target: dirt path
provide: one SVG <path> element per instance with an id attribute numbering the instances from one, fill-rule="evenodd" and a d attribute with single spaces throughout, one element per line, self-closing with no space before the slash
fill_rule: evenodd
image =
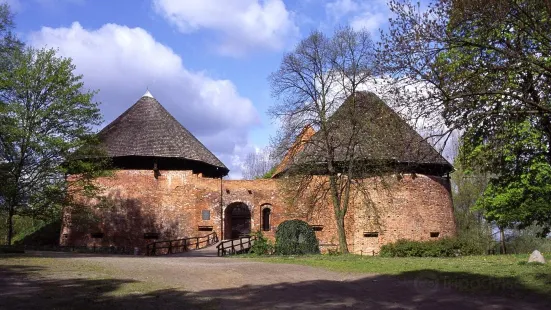
<path id="1" fill-rule="evenodd" d="M 76 264 L 87 268 L 100 275 L 107 272 L 111 281 L 142 283 L 150 288 L 161 287 L 145 294 L 130 292 L 129 295 L 110 297 L 111 293 L 101 285 L 94 300 L 99 299 L 98 303 L 77 304 L 78 308 L 93 308 L 100 305 L 107 305 L 119 308 L 137 308 L 168 309 L 173 308 L 258 309 L 527 309 L 549 309 L 545 303 L 531 303 L 510 298 L 465 295 L 423 280 L 405 280 L 392 276 L 338 273 L 316 268 L 296 265 L 263 263 L 240 259 L 196 256 L 173 257 L 96 256 L 47 253 L 35 253 L 36 256 L 53 256 L 58 264 Z M 2 287 L 2 276 L 0 263 L 0 300 L 4 291 L 13 300 L 4 307 L 16 309 L 17 294 L 26 293 L 25 281 L 20 279 L 15 271 L 10 275 L 4 274 L 5 280 Z M 66 286 L 69 295 L 73 286 L 60 282 L 56 286 Z M 73 308 L 66 303 L 57 303 L 63 308 Z M 89 287 L 90 283 L 76 283 L 82 287 Z M 41 285 L 35 282 L 33 287 L 40 289 Z M 69 302 L 74 299 L 66 298 Z"/>

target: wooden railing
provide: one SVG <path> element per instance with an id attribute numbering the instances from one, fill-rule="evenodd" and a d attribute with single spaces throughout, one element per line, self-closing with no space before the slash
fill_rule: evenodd
<path id="1" fill-rule="evenodd" d="M 179 239 L 172 240 L 158 241 L 148 244 L 146 248 L 146 255 L 151 256 L 171 254 L 187 252 L 188 250 L 198 249 L 214 244 L 219 241 L 216 232 L 213 232 L 207 235 L 199 237 L 194 237 Z"/>
<path id="2" fill-rule="evenodd" d="M 104 246 L 98 246 L 94 245 L 90 246 L 69 246 L 47 245 L 25 245 L 24 248 L 25 250 L 34 251 L 47 251 L 64 252 L 87 253 L 112 254 L 135 255 L 136 253 L 134 247 L 126 247 Z"/>
<path id="3" fill-rule="evenodd" d="M 217 246 L 218 256 L 222 256 L 234 254 L 239 254 L 243 253 L 248 252 L 256 240 L 256 236 L 244 236 L 239 238 L 223 241 Z"/>

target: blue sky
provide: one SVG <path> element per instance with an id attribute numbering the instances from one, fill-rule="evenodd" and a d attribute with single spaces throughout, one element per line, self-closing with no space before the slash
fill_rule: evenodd
<path id="1" fill-rule="evenodd" d="M 100 103 L 106 124 L 111 121 L 138 100 L 148 87 L 152 94 L 188 129 L 194 134 L 230 168 L 230 177 L 239 179 L 244 158 L 250 152 L 268 145 L 270 137 L 276 130 L 266 112 L 275 99 L 271 98 L 267 76 L 278 68 L 282 56 L 313 29 L 331 32 L 336 25 L 349 24 L 356 28 L 365 28 L 373 32 L 376 39 L 378 27 L 385 28 L 389 15 L 385 0 L 116 0 L 0 0 L 9 3 L 15 13 L 16 31 L 30 46 L 58 48 L 59 54 L 72 58 L 78 73 L 83 74 L 86 88 L 100 90 L 96 98 Z"/>

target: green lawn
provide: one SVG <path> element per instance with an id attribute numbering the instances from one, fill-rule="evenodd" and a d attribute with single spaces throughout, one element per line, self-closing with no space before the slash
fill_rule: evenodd
<path id="1" fill-rule="evenodd" d="M 313 256 L 289 256 L 255 257 L 249 256 L 245 258 L 259 261 L 275 263 L 297 264 L 323 268 L 334 271 L 356 273 L 364 273 L 390 275 L 415 279 L 426 277 L 434 279 L 440 283 L 464 291 L 470 291 L 502 293 L 510 291 L 521 292 L 529 292 L 551 296 L 551 264 L 548 260 L 547 265 L 526 263 L 529 255 L 504 255 L 482 256 L 469 256 L 454 258 L 392 258 L 350 255 L 315 255 Z M 549 260 L 551 256 L 550 252 L 544 256 Z"/>
<path id="2" fill-rule="evenodd" d="M 60 257 L 38 257 L 27 254 L 0 254 L 0 286 L 3 295 L 0 299 L 0 309 L 158 309 L 163 307 L 172 308 L 213 309 L 212 303 L 186 297 L 186 292 L 167 284 L 160 283 L 156 281 L 140 281 L 133 279 L 131 274 L 121 273 L 118 269 L 109 268 L 104 264 L 81 259 L 76 255 L 63 256 L 63 253 L 52 253 Z"/>
<path id="3" fill-rule="evenodd" d="M 1 290 L 0 309 L 14 307 L 24 309 L 106 309 L 125 308 L 129 309 L 186 308 L 212 309 L 219 303 L 210 296 L 197 295 L 185 289 L 185 285 L 164 281 L 172 276 L 170 264 L 163 258 L 143 258 L 121 257 L 120 260 L 130 259 L 132 268 L 128 269 L 106 262 L 99 256 L 44 252 L 37 254 L 0 254 L 0 286 Z M 236 256 L 243 259 L 273 263 L 299 264 L 343 272 L 361 274 L 358 284 L 365 287 L 366 283 L 378 283 L 375 285 L 393 285 L 402 281 L 412 281 L 417 292 L 430 295 L 432 289 L 448 288 L 466 291 L 469 295 L 488 294 L 515 299 L 525 299 L 548 304 L 551 300 L 551 264 L 526 264 L 528 255 L 475 256 L 452 258 L 390 258 L 349 255 L 336 256 L 317 255 L 300 257 L 266 257 Z M 317 285 L 328 285 L 334 289 L 340 286 L 334 281 L 319 281 Z M 288 284 L 299 288 L 315 285 L 306 281 Z M 265 286 L 255 291 L 261 293 L 277 289 L 272 286 Z M 274 266 L 265 270 L 277 271 L 281 266 Z M 245 286 L 243 291 L 254 290 L 254 287 Z M 109 256 L 112 261 L 120 258 Z"/>

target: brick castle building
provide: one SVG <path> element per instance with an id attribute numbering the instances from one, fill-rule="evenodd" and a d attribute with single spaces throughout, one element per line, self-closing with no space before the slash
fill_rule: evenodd
<path id="1" fill-rule="evenodd" d="M 292 174 L 292 163 L 298 154 L 313 154 L 304 142 L 317 137 L 311 126 L 306 128 L 277 168 L 273 178 L 253 180 L 227 180 L 223 178 L 230 170 L 184 127 L 148 92 L 132 106 L 99 133 L 100 142 L 116 169 L 112 176 L 98 178 L 95 182 L 102 189 L 98 198 L 77 198 L 81 207 L 67 206 L 64 211 L 60 241 L 61 245 L 90 246 L 144 247 L 152 241 L 201 236 L 215 231 L 220 238 L 229 239 L 260 230 L 273 239 L 277 226 L 284 220 L 297 218 L 307 221 L 314 229 L 323 249 L 337 247 L 338 240 L 333 208 L 328 198 L 314 203 L 305 198 L 292 201 L 288 199 L 289 184 L 287 176 Z M 352 253 L 372 254 L 378 252 L 381 245 L 401 239 L 428 240 L 456 235 L 448 173 L 453 167 L 382 101 L 373 94 L 362 92 L 360 100 L 371 114 L 365 114 L 370 130 L 360 147 L 366 153 L 366 159 L 376 163 L 386 162 L 384 173 L 365 176 L 358 182 L 363 190 L 353 190 L 345 224 L 348 246 Z M 325 177 L 321 174 L 313 178 L 312 183 L 321 181 Z M 391 129 L 388 124 L 399 124 Z M 374 150 L 373 145 L 383 146 Z M 375 118 L 373 111 L 379 111 Z"/>

